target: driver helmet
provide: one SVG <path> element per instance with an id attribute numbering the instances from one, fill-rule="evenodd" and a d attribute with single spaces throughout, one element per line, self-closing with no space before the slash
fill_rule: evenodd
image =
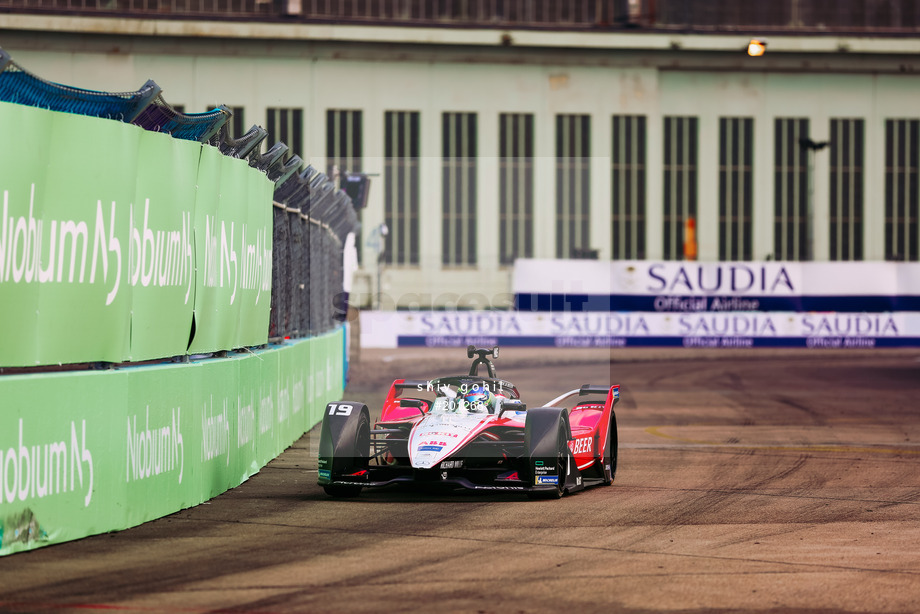
<path id="1" fill-rule="evenodd" d="M 495 407 L 495 395 L 490 391 L 486 389 L 477 389 L 468 393 L 463 397 L 468 411 L 478 413 L 492 413 Z"/>

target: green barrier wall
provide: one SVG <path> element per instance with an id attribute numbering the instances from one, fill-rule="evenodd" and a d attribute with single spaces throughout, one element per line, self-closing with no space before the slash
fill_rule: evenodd
<path id="1" fill-rule="evenodd" d="M 118 122 L 0 102 L 0 133 L 5 144 L 0 151 L 0 366 L 29 366 L 105 361 L 112 362 L 137 361 L 265 344 L 267 340 L 271 285 L 273 184 L 261 171 L 249 167 L 247 161 L 224 156 L 215 148 Z"/>
<path id="2" fill-rule="evenodd" d="M 202 502 L 242 483 L 319 421 L 326 402 L 342 398 L 344 331 L 340 329 L 325 335 L 259 351 L 189 363 L 126 368 L 118 370 L 0 376 L 0 470 L 0 555 L 130 527 Z"/>

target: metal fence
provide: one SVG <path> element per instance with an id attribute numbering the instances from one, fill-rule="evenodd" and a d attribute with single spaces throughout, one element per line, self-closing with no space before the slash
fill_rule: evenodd
<path id="1" fill-rule="evenodd" d="M 311 336 L 333 329 L 344 319 L 343 264 L 343 249 L 347 235 L 358 230 L 358 219 L 352 199 L 328 177 L 311 166 L 302 169 L 303 160 L 295 154 L 288 157 L 288 146 L 278 142 L 263 153 L 259 147 L 267 134 L 264 128 L 255 125 L 244 135 L 236 139 L 229 138 L 226 124 L 210 142 L 227 155 L 248 159 L 250 166 L 261 169 L 275 184 L 273 199 L 273 251 L 271 309 L 268 336 L 270 340 Z"/>
<path id="2" fill-rule="evenodd" d="M 826 32 L 914 32 L 920 28 L 920 4 L 915 0 L 839 0 L 832 2 L 825 0 L 772 0 L 768 2 L 740 2 L 736 0 L 657 0 L 653 3 L 644 1 L 646 8 L 643 18 L 648 24 L 671 29 L 710 30 L 760 29 Z"/>
<path id="3" fill-rule="evenodd" d="M 227 123 L 232 115 L 228 107 L 221 106 L 208 112 L 188 114 L 179 111 L 172 107 L 162 96 L 158 95 L 131 123 L 142 127 L 147 130 L 167 133 L 176 138 L 201 142 L 207 142 L 216 134 L 223 125 Z"/>
<path id="4" fill-rule="evenodd" d="M 268 335 L 269 340 L 315 335 L 335 328 L 343 318 L 343 249 L 347 235 L 357 229 L 358 221 L 352 199 L 324 174 L 308 165 L 304 171 L 301 157 L 291 152 L 286 144 L 279 142 L 263 151 L 261 146 L 268 133 L 263 127 L 255 126 L 239 138 L 231 138 L 227 121 L 232 114 L 225 105 L 201 114 L 181 114 L 165 100 L 155 82 L 149 80 L 138 92 L 114 93 L 83 90 L 41 79 L 15 63 L 8 53 L 0 48 L 0 101 L 20 104 L 65 112 L 131 122 L 148 130 L 166 132 L 177 138 L 198 141 L 219 148 L 224 155 L 247 160 L 250 166 L 264 172 L 275 185 L 273 197 L 273 270 L 270 320 Z"/>
<path id="5" fill-rule="evenodd" d="M 389 23 L 419 25 L 473 25 L 502 27 L 523 26 L 527 27 L 580 28 L 609 25 L 626 17 L 627 0 L 0 0 L 0 8 L 27 10 L 116 13 L 128 17 L 148 17 L 152 14 L 162 17 L 200 16 L 210 18 L 300 18 L 307 21 L 351 22 L 385 24 Z"/>
<path id="6" fill-rule="evenodd" d="M 158 98 L 161 89 L 154 81 L 149 80 L 137 91 L 120 93 L 104 92 L 82 89 L 46 80 L 29 72 L 15 62 L 7 52 L 0 48 L 0 101 L 38 107 L 51 110 L 129 122 L 133 121 Z"/>
<path id="7" fill-rule="evenodd" d="M 277 186 L 274 197 L 273 276 L 269 337 L 273 339 L 314 335 L 335 328 L 344 317 L 346 308 L 343 290 L 343 249 L 347 235 L 357 229 L 357 217 L 351 199 L 324 174 L 309 166 L 304 171 L 294 174 Z"/>
<path id="8" fill-rule="evenodd" d="M 759 30 L 832 32 L 915 33 L 920 27 L 920 4 L 915 0 L 774 0 L 768 2 L 742 2 L 738 0 L 0 0 L 0 11 L 81 14 L 109 14 L 124 18 L 197 18 L 211 20 L 277 21 L 313 23 L 345 23 L 390 26 L 409 26 L 552 29 L 557 30 L 614 30 L 624 28 L 645 30 L 714 31 Z"/>

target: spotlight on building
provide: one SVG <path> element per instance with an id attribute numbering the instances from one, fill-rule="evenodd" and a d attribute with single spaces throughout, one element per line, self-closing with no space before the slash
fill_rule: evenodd
<path id="1" fill-rule="evenodd" d="M 747 50 L 748 55 L 752 57 L 759 57 L 765 54 L 766 46 L 766 42 L 758 39 L 752 39 L 749 44 Z"/>

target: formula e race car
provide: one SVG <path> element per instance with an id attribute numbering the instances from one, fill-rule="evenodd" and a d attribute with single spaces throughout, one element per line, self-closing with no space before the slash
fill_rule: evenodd
<path id="1" fill-rule="evenodd" d="M 350 401 L 328 403 L 323 418 L 319 447 L 318 482 L 333 497 L 356 497 L 364 488 L 403 483 L 434 487 L 521 492 L 532 498 L 556 498 L 592 485 L 609 485 L 614 481 L 617 461 L 617 430 L 614 406 L 619 398 L 619 386 L 585 385 L 565 393 L 539 407 L 528 408 L 513 383 L 497 378 L 491 358 L 498 358 L 499 348 L 482 349 L 468 346 L 467 356 L 474 359 L 468 374 L 425 381 L 396 379 L 390 388 L 378 421 L 372 428 L 367 405 Z M 479 375 L 480 366 L 486 368 L 487 376 Z"/>

